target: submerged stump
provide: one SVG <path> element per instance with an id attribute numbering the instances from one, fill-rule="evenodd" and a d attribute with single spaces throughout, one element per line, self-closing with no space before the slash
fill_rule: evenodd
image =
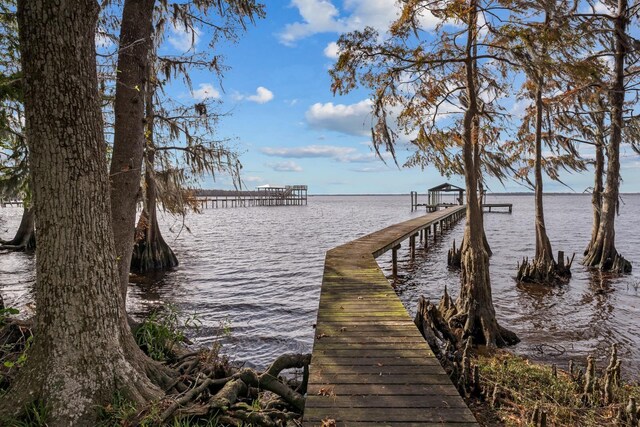
<path id="1" fill-rule="evenodd" d="M 528 258 L 523 258 L 522 263 L 518 263 L 516 280 L 520 282 L 529 283 L 533 283 L 549 285 L 557 285 L 565 283 L 571 278 L 571 266 L 574 260 L 575 252 L 571 258 L 565 258 L 563 251 L 558 251 L 558 263 L 551 258 L 534 259 L 530 261 Z"/>

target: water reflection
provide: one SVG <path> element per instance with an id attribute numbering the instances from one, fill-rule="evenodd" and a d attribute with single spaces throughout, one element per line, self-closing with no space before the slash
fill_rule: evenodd
<path id="1" fill-rule="evenodd" d="M 325 251 L 366 234 L 423 213 L 409 211 L 409 198 L 405 196 L 326 197 L 311 197 L 307 207 L 210 209 L 186 219 L 192 234 L 174 225 L 172 218 L 164 218 L 163 234 L 180 259 L 180 268 L 152 280 L 133 279 L 128 298 L 129 310 L 138 315 L 147 314 L 165 303 L 171 303 L 186 315 L 197 314 L 203 326 L 193 333 L 199 343 L 209 345 L 222 339 L 224 351 L 252 365 L 263 366 L 283 352 L 307 351 L 311 350 Z M 631 276 L 613 277 L 586 269 L 579 262 L 591 230 L 590 196 L 546 196 L 545 201 L 547 229 L 554 249 L 577 254 L 572 267 L 573 276 L 567 285 L 551 289 L 527 285 L 517 285 L 514 278 L 518 261 L 534 254 L 533 197 L 506 195 L 488 201 L 514 203 L 513 214 L 492 213 L 485 215 L 485 226 L 493 254 L 490 261 L 493 298 L 499 322 L 517 333 L 523 341 L 513 350 L 533 358 L 565 366 L 569 359 L 583 362 L 589 352 L 604 360 L 611 342 L 618 342 L 624 374 L 638 375 L 640 364 L 640 241 L 634 212 L 640 208 L 640 195 L 628 195 L 617 224 L 618 250 L 628 256 L 635 268 Z M 464 229 L 460 222 L 440 240 L 429 239 L 427 252 L 418 244 L 415 261 L 411 260 L 407 243 L 398 253 L 400 276 L 395 284 L 401 299 L 413 316 L 420 294 L 437 303 L 446 287 L 455 300 L 459 290 L 459 271 L 447 269 L 446 258 L 453 239 L 460 243 Z M 0 258 L 0 290 L 8 304 L 24 308 L 33 297 L 30 285 L 35 278 L 33 257 L 25 254 L 2 254 Z M 0 237 L 4 237 L 19 224 L 21 209 L 0 209 L 0 216 L 6 220 Z M 377 259 L 386 275 L 391 277 L 391 253 Z M 220 322 L 230 324 L 231 337 L 220 337 Z"/>

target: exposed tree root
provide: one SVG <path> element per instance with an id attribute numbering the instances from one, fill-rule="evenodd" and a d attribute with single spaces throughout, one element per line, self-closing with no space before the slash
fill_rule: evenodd
<path id="1" fill-rule="evenodd" d="M 447 261 L 448 266 L 454 268 L 461 268 L 462 251 L 462 247 L 456 249 L 456 242 L 454 238 L 453 242 L 452 247 L 448 252 Z"/>
<path id="2" fill-rule="evenodd" d="M 454 268 L 461 268 L 462 254 L 465 244 L 464 237 L 462 242 L 459 248 L 456 248 L 456 242 L 454 238 L 452 248 L 448 251 L 448 255 L 447 262 L 449 267 Z M 483 246 L 488 256 L 491 257 L 492 255 L 492 251 L 489 244 L 483 229 L 483 236 L 482 234 L 483 242 Z"/>
<path id="3" fill-rule="evenodd" d="M 205 370 L 196 371 L 192 370 L 194 358 L 202 357 L 202 354 L 188 356 L 179 362 L 181 366 L 185 366 L 191 374 L 183 375 L 183 380 L 190 385 L 189 391 L 175 397 L 168 397 L 166 402 L 170 402 L 157 421 L 162 424 L 173 416 L 208 417 L 218 414 L 220 421 L 227 425 L 243 425 L 243 422 L 263 426 L 274 426 L 283 425 L 289 420 L 300 415 L 304 407 L 304 390 L 296 391 L 296 387 L 279 376 L 282 371 L 287 369 L 308 367 L 311 360 L 311 354 L 286 354 L 278 357 L 266 371 L 260 374 L 249 368 L 233 370 L 231 374 L 223 378 L 199 377 Z M 270 392 L 273 397 L 269 402 L 262 402 L 259 410 L 247 404 L 246 400 L 256 398 L 258 393 Z"/>
<path id="4" fill-rule="evenodd" d="M 450 317 L 446 318 L 450 326 L 462 329 L 464 338 L 471 337 L 474 343 L 491 347 L 505 347 L 518 343 L 519 339 L 516 334 L 499 325 L 497 321 L 492 301 L 488 254 L 483 249 L 475 250 L 470 244 L 462 251 L 462 282 L 460 294 L 455 304 L 451 302 L 452 310 Z"/>
<path id="5" fill-rule="evenodd" d="M 609 251 L 605 251 L 602 246 L 596 244 L 587 249 L 585 258 L 582 262 L 582 264 L 588 267 L 596 268 L 602 271 L 610 272 L 616 274 L 627 274 L 631 273 L 632 269 L 631 263 L 618 253 L 616 249 L 612 247 Z"/>
<path id="6" fill-rule="evenodd" d="M 300 417 L 304 406 L 304 395 L 308 378 L 308 369 L 311 359 L 311 354 L 286 354 L 278 357 L 268 369 L 261 373 L 248 368 L 233 368 L 226 358 L 220 358 L 214 350 L 187 351 L 182 348 L 176 348 L 171 365 L 154 362 L 140 365 L 140 358 L 134 355 L 128 362 L 134 369 L 128 369 L 129 377 L 114 373 L 121 384 L 128 384 L 126 400 L 145 408 L 128 421 L 126 425 L 165 425 L 183 417 L 207 419 L 215 416 L 222 425 L 284 426 L 290 421 Z M 33 322 L 11 319 L 0 330 L 0 394 L 12 386 L 24 360 L 25 351 L 31 343 Z M 303 381 L 289 380 L 280 376 L 286 369 L 304 369 Z M 132 372 L 145 372 L 148 377 L 137 387 L 131 387 L 129 383 L 139 381 Z M 164 398 L 157 400 L 162 395 L 148 392 L 155 389 L 144 384 L 160 386 L 164 385 Z M 29 375 L 31 381 L 46 382 L 46 375 Z M 56 419 L 48 425 L 62 425 Z M 253 401 L 259 399 L 257 407 Z"/>
<path id="7" fill-rule="evenodd" d="M 516 278 L 519 282 L 535 283 L 549 285 L 557 285 L 565 283 L 571 278 L 571 266 L 574 260 L 575 254 L 570 258 L 567 257 L 565 263 L 564 252 L 559 251 L 557 264 L 552 258 L 535 259 L 530 262 L 527 258 L 523 258 L 522 263 L 518 263 L 518 270 Z"/>

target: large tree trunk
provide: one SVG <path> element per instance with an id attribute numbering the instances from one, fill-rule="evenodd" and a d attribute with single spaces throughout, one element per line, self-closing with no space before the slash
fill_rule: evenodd
<path id="1" fill-rule="evenodd" d="M 136 237 L 131 264 L 131 271 L 138 274 L 142 274 L 170 270 L 178 266 L 178 261 L 174 253 L 162 237 L 157 218 L 157 189 L 155 180 L 153 167 L 154 155 L 152 149 L 148 148 L 145 176 L 145 187 L 144 206 L 136 228 Z"/>
<path id="2" fill-rule="evenodd" d="M 622 139 L 622 131 L 624 123 L 623 114 L 625 96 L 624 77 L 624 69 L 627 52 L 624 38 L 628 22 L 628 0 L 618 0 L 618 10 L 614 25 L 613 36 L 615 40 L 614 69 L 614 77 L 609 96 L 610 110 L 610 139 L 607 148 L 607 163 L 606 182 L 603 194 L 602 207 L 598 232 L 595 241 L 591 246 L 583 262 L 586 266 L 595 267 L 603 271 L 610 271 L 616 273 L 631 273 L 632 265 L 618 253 L 615 246 L 615 219 L 618 207 L 620 172 L 620 146 Z"/>
<path id="3" fill-rule="evenodd" d="M 118 265 L 122 293 L 125 301 L 129 282 L 129 275 L 134 239 L 136 212 L 145 142 L 145 89 L 149 72 L 149 62 L 152 49 L 152 23 L 155 0 L 126 0 L 124 4 L 119 44 L 118 69 L 114 109 L 115 115 L 113 156 L 110 169 L 112 217 L 116 252 L 119 261 Z"/>
<path id="4" fill-rule="evenodd" d="M 593 219 L 591 237 L 589 244 L 584 253 L 585 257 L 588 253 L 590 248 L 595 244 L 600 226 L 600 221 L 602 206 L 603 180 L 604 170 L 604 146 L 601 134 L 596 142 L 595 151 L 594 180 L 594 185 L 592 195 Z"/>
<path id="5" fill-rule="evenodd" d="M 465 112 L 463 124 L 463 158 L 465 170 L 466 196 L 466 210 L 465 241 L 462 257 L 462 278 L 461 291 L 456 303 L 457 311 L 455 318 L 451 318 L 452 322 L 462 325 L 464 337 L 473 337 L 475 344 L 485 344 L 489 346 L 504 346 L 518 342 L 516 335 L 498 325 L 492 300 L 489 270 L 489 256 L 484 246 L 483 233 L 482 208 L 478 198 L 480 163 L 479 148 L 474 145 L 479 144 L 479 126 L 475 125 L 478 112 L 475 72 L 476 61 L 473 52 L 477 34 L 477 0 L 470 0 L 468 31 L 466 73 L 468 107 Z"/>
<path id="6" fill-rule="evenodd" d="M 6 241 L 0 240 L 0 249 L 15 251 L 31 251 L 35 250 L 36 243 L 35 234 L 35 219 L 33 209 L 33 207 L 24 207 L 23 213 L 19 227 L 13 239 Z"/>
<path id="7" fill-rule="evenodd" d="M 538 283 L 551 285 L 565 281 L 571 276 L 570 269 L 570 261 L 566 266 L 563 259 L 559 261 L 559 265 L 554 259 L 551 244 L 547 234 L 544 213 L 543 197 L 544 193 L 542 171 L 542 143 L 543 121 L 543 92 L 544 82 L 542 78 L 538 78 L 536 83 L 535 100 L 536 113 L 535 130 L 535 155 L 534 168 L 535 190 L 535 229 L 536 237 L 535 256 L 531 262 L 526 259 L 518 266 L 517 281 Z"/>
<path id="8" fill-rule="evenodd" d="M 554 262 L 551 244 L 547 234 L 544 216 L 543 197 L 544 192 L 542 174 L 542 133 L 543 111 L 542 91 L 543 81 L 538 81 L 536 92 L 536 118 L 535 141 L 535 164 L 534 168 L 535 182 L 535 221 L 536 241 L 535 256 L 534 261 L 540 262 L 546 264 Z"/>
<path id="9" fill-rule="evenodd" d="M 145 152 L 145 185 L 143 210 L 139 219 L 136 229 L 135 243 L 131 263 L 131 271 L 138 274 L 165 271 L 178 267 L 178 261 L 174 253 L 164 240 L 160 231 L 157 218 L 157 188 L 154 167 L 155 158 L 154 139 L 153 85 L 149 85 L 146 95 L 146 106 L 147 144 Z"/>
<path id="10" fill-rule="evenodd" d="M 17 415 L 30 403 L 40 399 L 49 409 L 48 426 L 93 426 L 99 405 L 111 401 L 116 390 L 135 403 L 158 397 L 163 393 L 145 376 L 143 359 L 134 357 L 129 347 L 134 341 L 127 323 L 118 273 L 112 228 L 105 146 L 96 73 L 95 34 L 99 8 L 95 1 L 73 1 L 19 0 L 18 12 L 22 68 L 24 73 L 27 140 L 29 144 L 35 215 L 38 220 L 35 297 L 37 309 L 34 343 L 15 382 L 0 404 L 0 416 Z"/>

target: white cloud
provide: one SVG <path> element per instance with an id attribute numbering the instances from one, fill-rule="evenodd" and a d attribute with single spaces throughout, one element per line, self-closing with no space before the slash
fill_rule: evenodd
<path id="1" fill-rule="evenodd" d="M 351 169 L 351 171 L 356 172 L 365 173 L 369 173 L 386 172 L 390 170 L 390 168 L 383 165 L 379 165 L 381 166 L 364 167 Z"/>
<path id="2" fill-rule="evenodd" d="M 325 48 L 323 51 L 325 56 L 332 59 L 337 59 L 339 55 L 339 50 L 338 46 L 336 42 L 330 42 Z"/>
<path id="3" fill-rule="evenodd" d="M 268 164 L 269 168 L 270 166 L 274 171 L 283 172 L 301 172 L 303 171 L 302 167 L 297 164 L 293 161 L 285 161 L 283 162 Z"/>
<path id="4" fill-rule="evenodd" d="M 256 94 L 247 97 L 246 99 L 250 101 L 262 104 L 266 103 L 270 101 L 274 98 L 273 92 L 268 89 L 261 86 L 256 89 Z"/>
<path id="5" fill-rule="evenodd" d="M 268 89 L 261 86 L 256 89 L 256 93 L 253 95 L 244 95 L 237 92 L 232 95 L 233 99 L 238 100 L 236 101 L 246 100 L 257 103 L 262 104 L 266 103 L 270 101 L 274 98 L 274 94 Z"/>
<path id="6" fill-rule="evenodd" d="M 298 40 L 319 33 L 342 33 L 357 30 L 361 30 L 368 26 L 373 27 L 381 33 L 385 33 L 391 24 L 397 17 L 400 10 L 396 0 L 343 0 L 343 13 L 329 0 L 292 0 L 291 6 L 297 8 L 303 21 L 287 24 L 284 29 L 279 35 L 280 42 L 286 45 L 292 45 Z M 422 21 L 423 28 L 432 29 L 438 21 L 433 15 L 428 14 L 423 16 Z"/>
<path id="7" fill-rule="evenodd" d="M 357 103 L 348 105 L 342 104 L 324 103 L 315 103 L 308 109 L 305 115 L 308 124 L 313 128 L 330 130 L 358 136 L 368 136 L 370 133 L 372 101 L 368 100 L 364 100 Z"/>
<path id="8" fill-rule="evenodd" d="M 169 28 L 169 36 L 167 40 L 171 46 L 180 52 L 183 53 L 196 48 L 200 38 L 201 31 L 197 28 L 189 29 L 183 26 L 175 26 L 173 23 Z"/>
<path id="9" fill-rule="evenodd" d="M 197 90 L 192 91 L 192 95 L 195 100 L 202 101 L 206 100 L 211 98 L 216 99 L 220 98 L 220 92 L 209 83 L 201 83 Z"/>
<path id="10" fill-rule="evenodd" d="M 354 148 L 348 147 L 343 147 L 327 145 L 307 145 L 309 146 L 291 147 L 282 147 L 276 148 L 266 147 L 261 149 L 262 153 L 271 156 L 275 156 L 289 158 L 342 158 L 356 151 Z"/>
<path id="11" fill-rule="evenodd" d="M 374 162 L 378 160 L 377 156 L 373 152 L 365 153 L 361 153 L 356 149 L 352 147 L 345 147 L 329 145 L 307 145 L 309 146 L 289 147 L 267 147 L 260 149 L 264 155 L 286 158 L 326 158 L 333 159 L 339 162 L 346 163 L 367 163 Z"/>
<path id="12" fill-rule="evenodd" d="M 297 40 L 317 33 L 326 32 L 342 32 L 345 30 L 344 25 L 339 18 L 339 10 L 328 0 L 292 0 L 291 5 L 297 8 L 304 22 L 297 22 L 286 25 L 284 31 L 279 36 L 281 42 L 286 45 L 291 45 Z"/>

